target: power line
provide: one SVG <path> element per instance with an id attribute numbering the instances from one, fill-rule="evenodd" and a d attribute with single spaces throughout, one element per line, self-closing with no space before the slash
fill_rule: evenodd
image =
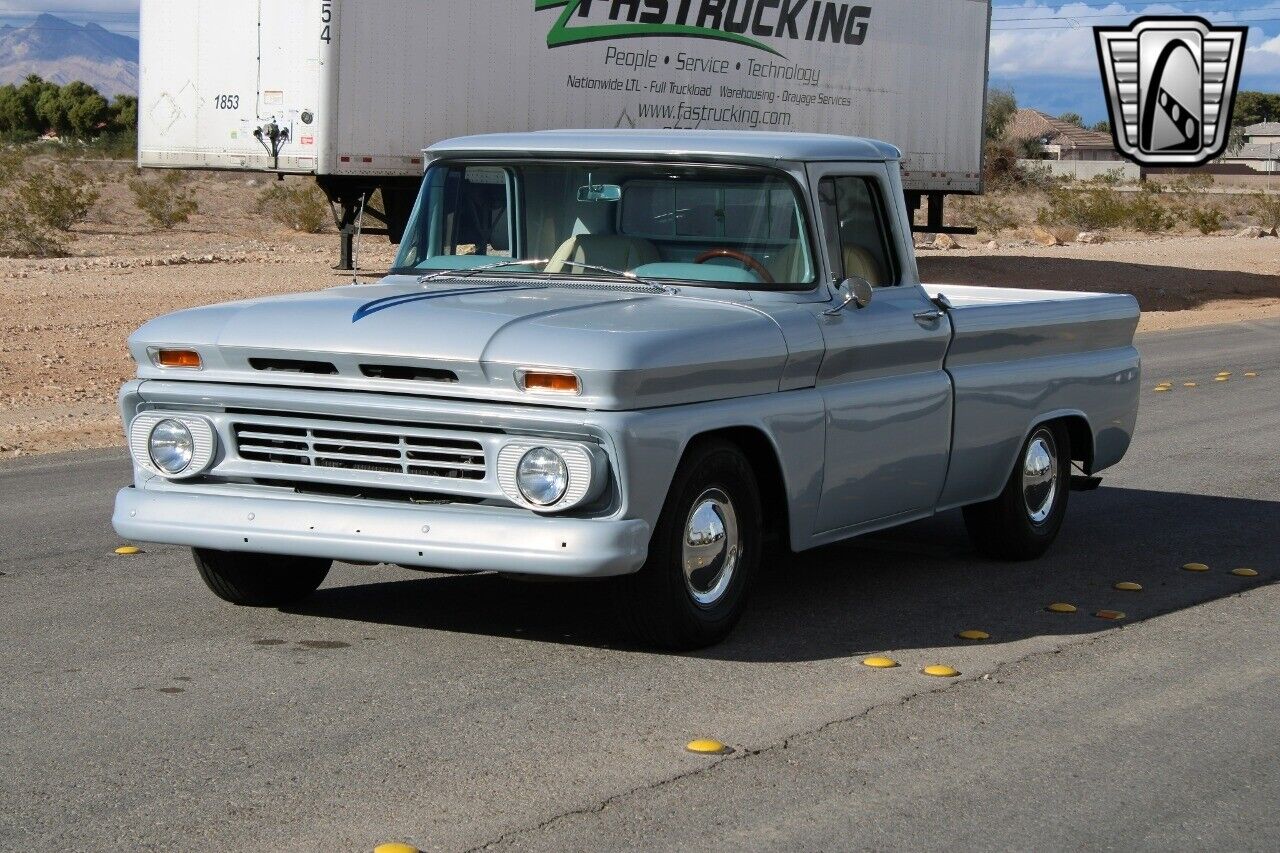
<path id="1" fill-rule="evenodd" d="M 992 32 L 1003 31 L 1062 30 L 1077 29 L 1090 29 L 1091 27 L 1074 24 L 1065 19 L 1061 20 L 1062 26 L 1027 26 L 1005 27 L 992 27 Z M 1237 19 L 1218 21 L 1219 24 L 1243 24 L 1250 25 L 1266 23 L 1280 22 L 1280 17 L 1275 18 L 1265 18 Z"/>
<path id="2" fill-rule="evenodd" d="M 1133 6 L 1144 8 L 1155 5 L 1200 5 L 1210 3 L 1239 2 L 1239 0 L 1141 0 L 1141 2 L 1134 2 Z M 1056 4 L 1059 10 L 1068 6 L 1090 8 L 1107 8 L 1118 5 L 1127 5 L 1121 0 L 1110 0 L 1110 2 L 1091 3 L 1062 2 L 1057 4 L 1050 2 L 1044 4 L 1041 8 L 1052 9 Z M 1010 4 L 1001 6 L 993 6 L 993 12 L 998 13 L 1002 11 L 1020 12 L 1025 11 L 1029 8 L 1022 4 Z"/>
<path id="3" fill-rule="evenodd" d="M 1132 12 L 1124 13 L 1111 13 L 1091 15 L 1049 15 L 1009 18 L 993 19 L 993 23 L 999 23 L 1023 21 L 1068 21 L 1113 19 L 1117 18 L 1130 19 L 1137 16 Z M 1280 5 L 1272 3 L 1267 5 L 1246 7 L 1222 11 L 1221 15 L 1235 15 L 1242 12 L 1265 11 L 1280 11 Z"/>

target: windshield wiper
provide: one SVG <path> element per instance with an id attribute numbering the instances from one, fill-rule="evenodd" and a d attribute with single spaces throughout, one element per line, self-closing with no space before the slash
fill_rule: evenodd
<path id="1" fill-rule="evenodd" d="M 510 260 L 457 270 L 442 270 L 419 277 L 417 282 L 424 283 L 444 278 L 459 278 L 468 277 L 477 273 L 513 266 L 545 266 L 550 263 L 550 259 L 524 259 L 522 260 Z M 638 276 L 633 273 L 603 266 L 573 261 L 564 261 L 566 265 L 580 268 L 586 270 L 604 272 L 650 288 L 654 293 L 675 294 L 675 289 Z"/>

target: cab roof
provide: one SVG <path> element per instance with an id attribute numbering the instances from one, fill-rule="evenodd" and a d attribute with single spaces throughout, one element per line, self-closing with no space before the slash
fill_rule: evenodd
<path id="1" fill-rule="evenodd" d="M 488 156 L 619 158 L 681 160 L 700 158 L 716 160 L 763 162 L 790 161 L 895 161 L 900 159 L 900 151 L 888 143 L 865 138 L 825 134 L 729 130 L 674 130 L 584 129 L 474 135 L 444 140 L 426 149 L 429 157 Z"/>

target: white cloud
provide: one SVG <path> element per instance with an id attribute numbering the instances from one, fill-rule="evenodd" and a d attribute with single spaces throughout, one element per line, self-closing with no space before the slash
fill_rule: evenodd
<path id="1" fill-rule="evenodd" d="M 1243 68 L 1248 75 L 1280 75 L 1280 35 L 1276 35 L 1255 46 L 1247 46 Z"/>
<path id="2" fill-rule="evenodd" d="M 42 12 L 63 16 L 73 14 L 79 17 L 87 17 L 92 18 L 94 14 L 105 14 L 115 16 L 137 15 L 139 7 L 139 0 L 44 0 L 37 5 L 30 0 L 0 0 L 0 16 L 27 17 Z"/>

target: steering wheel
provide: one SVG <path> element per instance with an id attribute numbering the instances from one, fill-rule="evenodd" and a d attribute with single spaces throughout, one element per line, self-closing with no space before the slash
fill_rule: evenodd
<path id="1" fill-rule="evenodd" d="M 719 257 L 724 257 L 739 261 L 762 280 L 765 284 L 772 284 L 777 283 L 770 272 L 759 260 L 744 252 L 727 247 L 717 247 L 704 252 L 694 259 L 694 264 L 702 264 Z"/>

